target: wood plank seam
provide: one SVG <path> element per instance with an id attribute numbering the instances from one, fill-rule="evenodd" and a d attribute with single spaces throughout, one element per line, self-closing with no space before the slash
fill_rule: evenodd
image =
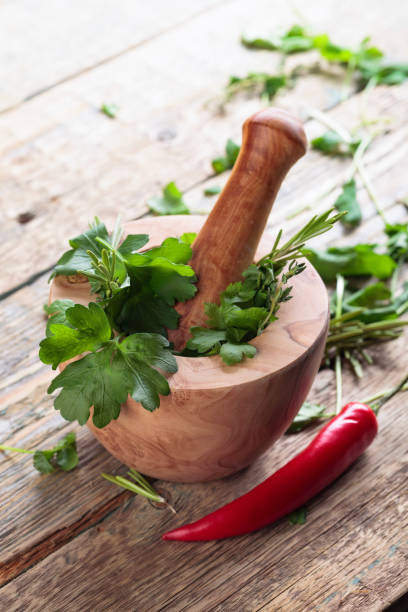
<path id="1" fill-rule="evenodd" d="M 323 536 L 329 531 L 333 530 L 346 519 L 351 515 L 358 513 L 365 507 L 372 502 L 372 500 L 378 496 L 378 492 L 374 490 L 373 495 L 357 508 L 351 508 L 347 514 L 343 514 L 340 518 L 319 534 Z M 343 536 L 342 536 L 333 543 L 332 541 L 325 550 L 320 550 L 313 559 L 315 559 L 341 540 Z M 202 577 L 201 575 L 196 578 L 196 580 L 180 589 L 175 595 L 181 593 L 187 589 L 190 589 L 192 584 Z M 217 608 L 220 605 L 230 597 L 232 593 L 231 591 L 226 599 L 218 603 L 216 607 L 209 609 L 208 612 L 214 612 Z M 253 575 L 245 582 L 239 585 L 240 590 L 244 588 L 247 583 L 255 579 L 255 575 Z M 399 485 L 395 486 L 392 490 L 388 490 L 387 495 L 391 495 L 395 491 L 402 487 L 400 482 Z M 276 598 L 297 582 L 297 580 L 295 580 L 292 585 L 286 586 L 284 590 L 276 594 Z M 305 541 L 299 549 L 299 551 L 309 546 L 311 541 Z M 266 543 L 262 540 L 256 550 L 264 547 Z M 373 518 L 369 516 L 360 524 L 363 524 Z M 219 589 L 220 584 L 215 589 L 207 591 L 208 594 Z M 286 557 L 284 555 L 275 561 L 278 563 Z M 306 578 L 309 574 L 313 574 L 314 570 L 302 576 Z M 230 577 L 228 577 L 221 585 L 230 581 Z M 242 565 L 240 569 L 245 569 L 246 565 Z M 208 567 L 205 568 L 205 573 L 208 572 Z M 296 537 L 295 532 L 292 539 Z M 268 602 L 269 604 L 275 597 Z M 171 601 L 169 601 L 169 605 L 171 605 Z M 340 501 L 339 506 L 342 505 Z M 290 541 L 291 537 L 287 539 Z M 286 519 L 282 519 L 283 522 Z M 235 591 L 236 594 L 239 591 Z"/>
<path id="2" fill-rule="evenodd" d="M 118 508 L 124 505 L 134 495 L 130 492 L 124 491 L 111 499 L 94 511 L 89 511 L 72 524 L 66 527 L 60 529 L 49 535 L 31 548 L 4 563 L 0 563 L 0 587 L 4 586 L 19 575 L 25 572 L 73 539 L 89 529 L 95 527 L 113 513 Z"/>
<path id="3" fill-rule="evenodd" d="M 204 8 L 177 23 L 172 25 L 157 32 L 153 35 L 134 44 L 114 54 L 65 77 L 28 95 L 19 102 L 11 105 L 0 110 L 0 116 L 23 106 L 27 102 L 43 94 L 48 92 L 57 87 L 75 79 L 115 60 L 138 48 L 155 40 L 161 36 L 185 26 L 189 22 L 212 10 L 217 9 L 222 4 L 235 2 L 238 0 L 220 0 L 219 2 Z"/>

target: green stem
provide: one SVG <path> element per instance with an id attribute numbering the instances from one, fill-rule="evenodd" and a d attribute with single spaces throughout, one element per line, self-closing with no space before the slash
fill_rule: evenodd
<path id="1" fill-rule="evenodd" d="M 369 397 L 369 398 L 362 400 L 362 403 L 371 405 L 370 404 L 373 402 L 378 399 L 380 399 L 386 395 L 387 395 L 392 392 L 394 388 L 384 390 L 375 394 L 375 395 Z M 403 386 L 398 390 L 401 391 L 408 391 L 408 384 L 403 384 Z"/>
<path id="2" fill-rule="evenodd" d="M 0 450 L 10 451 L 22 453 L 33 454 L 36 452 L 33 450 L 29 450 L 13 447 L 6 446 L 4 445 L 0 445 Z"/>
<path id="3" fill-rule="evenodd" d="M 342 407 L 342 379 L 341 360 L 341 356 L 338 348 L 336 351 L 335 363 L 336 385 L 336 414 L 338 414 Z M 342 314 L 343 301 L 345 285 L 345 281 L 343 275 L 337 274 L 336 291 L 336 318 L 340 317 Z"/>
<path id="4" fill-rule="evenodd" d="M 338 351 L 335 358 L 335 364 L 336 386 L 336 414 L 340 413 L 342 406 L 342 378 L 341 357 L 339 351 Z"/>
<path id="5" fill-rule="evenodd" d="M 398 385 L 393 388 L 387 392 L 385 392 L 381 398 L 373 405 L 371 405 L 372 410 L 377 414 L 378 414 L 380 408 L 387 402 L 396 394 L 403 389 L 408 380 L 408 373 Z"/>

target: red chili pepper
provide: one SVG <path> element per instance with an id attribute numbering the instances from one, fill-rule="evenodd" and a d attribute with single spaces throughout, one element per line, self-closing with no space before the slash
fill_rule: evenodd
<path id="1" fill-rule="evenodd" d="M 168 532 L 162 536 L 164 540 L 173 540 L 188 541 L 220 539 L 252 532 L 273 522 L 301 506 L 335 480 L 362 454 L 375 438 L 378 428 L 376 415 L 369 406 L 356 402 L 350 402 L 318 434 L 306 448 L 289 462 L 260 484 L 239 498 L 197 521 Z"/>

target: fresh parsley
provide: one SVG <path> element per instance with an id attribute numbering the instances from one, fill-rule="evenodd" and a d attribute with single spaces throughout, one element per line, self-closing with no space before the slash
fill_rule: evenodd
<path id="1" fill-rule="evenodd" d="M 116 118 L 119 109 L 118 105 L 111 103 L 110 104 L 104 103 L 101 107 L 100 111 L 108 117 L 112 119 Z"/>
<path id="2" fill-rule="evenodd" d="M 130 396 L 150 412 L 159 406 L 160 396 L 169 394 L 169 386 L 166 378 L 161 372 L 174 373 L 178 367 L 166 337 L 168 329 L 177 328 L 179 315 L 174 307 L 175 303 L 190 299 L 196 292 L 194 270 L 187 264 L 192 255 L 191 245 L 196 234 L 185 234 L 180 238 L 167 238 L 161 245 L 139 252 L 148 242 L 148 235 L 129 235 L 121 244 L 122 232 L 118 224 L 110 236 L 104 224 L 96 219 L 87 232 L 70 241 L 71 250 L 64 254 L 57 264 L 53 274 L 82 274 L 89 279 L 97 301 L 85 306 L 66 300 L 57 300 L 45 308 L 50 317 L 47 326 L 46 337 L 40 344 L 40 359 L 55 369 L 62 363 L 75 358 L 52 382 L 48 389 L 49 393 L 61 388 L 54 404 L 64 418 L 84 424 L 90 418 L 90 410 L 93 405 L 93 422 L 98 427 L 103 427 L 119 416 L 120 406 Z"/>
<path id="3" fill-rule="evenodd" d="M 362 214 L 360 205 L 357 199 L 356 186 L 355 178 L 353 178 L 342 185 L 342 192 L 333 204 L 334 208 L 340 212 L 347 213 L 341 218 L 341 222 L 345 225 L 350 227 L 354 227 L 360 224 L 362 220 Z"/>
<path id="4" fill-rule="evenodd" d="M 220 304 L 212 303 L 205 304 L 206 325 L 191 328 L 192 338 L 188 341 L 185 354 L 192 356 L 197 355 L 219 355 L 228 366 L 238 363 L 245 357 L 253 358 L 256 353 L 255 347 L 247 342 L 258 336 L 276 317 L 281 304 L 291 298 L 291 287 L 289 282 L 292 277 L 303 272 L 306 264 L 295 261 L 302 256 L 302 249 L 308 240 L 329 230 L 342 215 L 332 215 L 332 209 L 320 215 L 314 217 L 295 236 L 281 245 L 282 231 L 279 232 L 270 252 L 257 262 L 249 266 L 243 273 L 243 280 L 231 284 L 220 294 Z"/>
<path id="5" fill-rule="evenodd" d="M 170 182 L 163 188 L 161 196 L 150 198 L 147 203 L 150 210 L 157 215 L 173 215 L 190 214 L 190 211 L 183 199 L 183 195 L 174 182 Z"/>
<path id="6" fill-rule="evenodd" d="M 228 170 L 233 168 L 234 165 L 240 151 L 240 146 L 230 139 L 228 139 L 225 148 L 225 156 L 217 158 L 212 160 L 211 164 L 213 169 L 216 174 L 220 174 Z"/>
<path id="7" fill-rule="evenodd" d="M 58 468 L 64 471 L 70 471 L 76 467 L 78 463 L 78 457 L 76 447 L 76 436 L 74 432 L 70 432 L 51 449 L 45 450 L 30 450 L 2 445 L 0 445 L 0 450 L 14 452 L 24 453 L 33 455 L 33 465 L 35 469 L 41 473 L 49 473 L 53 472 Z"/>

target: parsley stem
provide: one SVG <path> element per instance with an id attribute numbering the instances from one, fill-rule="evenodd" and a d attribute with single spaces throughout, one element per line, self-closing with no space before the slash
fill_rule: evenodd
<path id="1" fill-rule="evenodd" d="M 33 454 L 36 452 L 33 450 L 29 450 L 13 447 L 6 446 L 4 445 L 0 445 L 0 450 L 3 450 L 17 452 L 22 453 Z"/>
<path id="2" fill-rule="evenodd" d="M 336 386 L 336 415 L 340 412 L 342 405 L 342 378 L 341 357 L 339 347 L 336 350 L 335 364 Z M 338 274 L 337 276 L 336 289 L 336 318 L 340 317 L 342 313 L 344 292 L 345 286 L 345 280 L 342 275 Z"/>

